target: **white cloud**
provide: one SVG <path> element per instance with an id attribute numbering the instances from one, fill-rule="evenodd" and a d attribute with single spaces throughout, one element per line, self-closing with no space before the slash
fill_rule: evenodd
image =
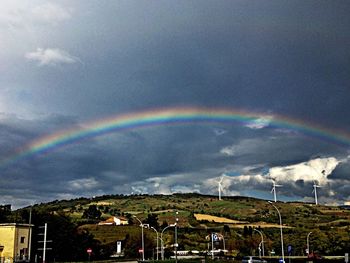
<path id="1" fill-rule="evenodd" d="M 204 170 L 191 173 L 174 174 L 163 177 L 154 177 L 129 184 L 121 185 L 115 188 L 116 192 L 129 189 L 129 193 L 138 194 L 171 194 L 177 192 L 196 192 L 204 194 L 218 195 L 218 182 L 222 176 L 223 196 L 233 196 L 248 195 L 253 196 L 257 193 L 265 198 L 273 199 L 273 195 L 270 193 L 273 179 L 284 187 L 278 188 L 278 199 L 283 200 L 286 198 L 291 197 L 296 200 L 303 200 L 309 202 L 313 202 L 312 185 L 314 180 L 318 181 L 323 187 L 319 189 L 319 202 L 323 204 L 327 204 L 343 202 L 342 194 L 339 190 L 339 184 L 346 184 L 347 182 L 340 182 L 329 177 L 340 162 L 345 161 L 332 157 L 328 158 L 319 158 L 293 165 L 273 167 L 269 169 L 269 173 L 249 174 L 249 170 L 255 170 L 254 166 L 239 170 L 243 171 L 240 175 L 236 173 L 224 172 L 218 176 L 218 171 L 215 169 Z M 211 176 L 216 173 L 215 177 Z"/>
<path id="2" fill-rule="evenodd" d="M 166 181 L 164 178 L 158 177 L 154 177 L 146 180 L 147 184 L 148 185 L 152 188 L 151 192 L 153 192 L 157 194 L 171 194 L 172 192 L 170 188 L 170 186 L 173 182 L 173 180 L 167 178 Z"/>
<path id="3" fill-rule="evenodd" d="M 69 10 L 62 7 L 56 4 L 52 3 L 45 3 L 45 4 L 38 6 L 32 8 L 31 12 L 31 16 L 36 20 L 44 22 L 53 23 L 57 23 L 71 18 L 71 16 L 72 10 Z"/>
<path id="4" fill-rule="evenodd" d="M 24 18 L 26 10 L 30 9 L 30 4 L 23 2 L 25 1 L 18 2 L 20 1 L 10 0 L 4 0 L 1 2 L 0 17 L 0 22 L 10 25 L 18 25 L 23 23 Z"/>
<path id="5" fill-rule="evenodd" d="M 319 158 L 289 166 L 279 167 L 271 167 L 268 175 L 264 174 L 244 174 L 233 176 L 224 173 L 218 177 L 207 177 L 206 179 L 198 180 L 199 174 L 176 174 L 165 177 L 155 177 L 149 178 L 142 182 L 133 183 L 131 187 L 133 193 L 141 193 L 170 194 L 176 192 L 199 192 L 203 194 L 209 194 L 218 195 L 218 182 L 222 176 L 223 195 L 230 196 L 244 195 L 248 191 L 266 191 L 267 195 L 272 185 L 272 179 L 276 180 L 279 184 L 283 184 L 283 188 L 279 189 L 280 194 L 288 195 L 293 192 L 297 196 L 301 198 L 305 198 L 305 193 L 311 192 L 312 188 L 312 183 L 315 179 L 321 185 L 328 185 L 331 181 L 328 177 L 340 162 L 340 161 L 333 157 L 327 158 Z M 310 184 L 308 189 L 307 185 L 302 189 L 295 184 L 300 180 Z M 330 198 L 336 195 L 335 189 L 327 189 L 327 194 Z M 214 171 L 208 172 L 202 171 L 206 174 L 214 173 Z M 312 200 L 312 196 L 310 193 L 310 200 Z M 324 186 L 323 191 L 326 191 Z"/>
<path id="6" fill-rule="evenodd" d="M 168 195 L 174 193 L 202 192 L 201 190 L 202 184 L 198 180 L 198 176 L 191 174 L 173 174 L 175 175 L 170 175 L 166 177 L 154 177 L 143 180 L 145 181 L 132 183 L 130 187 L 132 194 L 149 194 L 147 193 Z"/>
<path id="7" fill-rule="evenodd" d="M 95 188 L 99 186 L 98 180 L 97 182 L 95 178 L 82 178 L 84 179 L 79 179 L 68 181 L 68 188 L 73 191 L 80 190 L 90 190 Z"/>
<path id="8" fill-rule="evenodd" d="M 31 2 L 18 1 L 14 0 L 6 1 L 8 0 L 4 0 L 1 2 L 0 17 L 0 23 L 4 23 L 11 27 L 23 27 L 32 26 L 38 23 L 47 25 L 55 25 L 66 20 L 69 20 L 72 16 L 73 11 L 72 8 L 65 8 L 55 3 L 48 2 L 40 5 L 35 5 Z"/>
<path id="9" fill-rule="evenodd" d="M 232 146 L 228 146 L 221 149 L 220 152 L 221 154 L 229 156 L 234 156 L 236 152 L 236 148 L 233 144 Z"/>
<path id="10" fill-rule="evenodd" d="M 146 186 L 140 185 L 134 185 L 136 186 L 131 186 L 131 194 L 148 194 L 148 188 Z"/>
<path id="11" fill-rule="evenodd" d="M 261 129 L 266 127 L 269 126 L 269 125 L 273 118 L 274 117 L 270 116 L 266 115 L 268 116 L 263 116 L 252 121 L 250 121 L 247 125 L 246 123 L 246 127 L 253 129 Z"/>
<path id="12" fill-rule="evenodd" d="M 222 192 L 222 196 L 237 196 L 241 194 L 239 190 L 241 189 L 234 189 L 230 188 L 234 179 L 232 178 L 238 178 L 236 177 L 232 177 L 224 175 L 214 178 L 210 178 L 206 180 L 203 181 L 202 189 L 205 189 L 206 193 L 209 193 L 214 195 L 218 195 L 218 183 L 221 179 Z"/>
<path id="13" fill-rule="evenodd" d="M 328 158 L 319 158 L 305 162 L 294 165 L 282 167 L 275 167 L 271 168 L 269 173 L 271 178 L 275 179 L 276 181 L 287 182 L 295 182 L 299 180 L 308 181 L 312 182 L 312 181 L 316 180 L 319 184 L 324 185 L 329 181 L 328 177 L 340 162 L 340 161 L 335 158 L 332 157 Z"/>
<path id="14" fill-rule="evenodd" d="M 78 58 L 71 55 L 67 52 L 63 50 L 47 48 L 47 49 L 38 48 L 36 51 L 26 53 L 25 56 L 28 60 L 38 61 L 40 66 L 41 65 L 49 65 L 66 64 L 70 64 L 75 63 L 80 60 Z"/>
<path id="15" fill-rule="evenodd" d="M 341 161 L 333 157 L 327 158 L 319 158 L 289 166 L 281 167 L 271 167 L 268 175 L 262 174 L 244 174 L 233 176 L 231 176 L 225 173 L 218 177 L 205 179 L 201 183 L 201 193 L 218 194 L 218 182 L 222 176 L 223 195 L 230 196 L 245 195 L 250 192 L 253 197 L 256 191 L 265 192 L 268 197 L 272 186 L 272 179 L 276 180 L 278 184 L 283 184 L 283 187 L 278 189 L 279 195 L 298 197 L 304 201 L 313 202 L 314 198 L 312 193 L 312 186 L 314 179 L 323 186 L 320 191 L 323 196 L 320 193 L 319 199 L 324 204 L 339 201 L 336 190 L 338 187 L 332 187 L 334 181 L 328 177 Z M 304 182 L 303 186 L 298 185 L 298 181 L 302 181 Z"/>
<path id="16" fill-rule="evenodd" d="M 216 128 L 215 130 L 214 128 L 214 132 L 216 136 L 221 136 L 227 133 L 227 131 L 223 129 L 220 129 Z"/>
<path id="17" fill-rule="evenodd" d="M 272 184 L 272 179 L 279 183 L 283 183 L 285 185 L 293 184 L 299 181 L 309 182 L 318 181 L 319 184 L 322 185 L 328 184 L 330 180 L 328 177 L 340 162 L 340 161 L 333 157 L 327 158 L 319 158 L 304 162 L 293 165 L 281 167 L 274 167 L 270 168 L 268 176 L 260 174 L 252 175 L 241 175 L 232 177 L 228 176 L 225 176 L 223 182 L 226 182 L 228 187 L 230 184 L 228 183 L 239 185 L 239 184 L 255 186 L 257 185 L 268 184 L 268 185 Z M 334 192 L 331 193 L 334 195 Z"/>
<path id="18" fill-rule="evenodd" d="M 267 147 L 272 143 L 268 140 L 263 140 L 260 138 L 250 138 L 246 139 L 240 140 L 238 144 L 230 145 L 225 147 L 220 150 L 220 153 L 224 155 L 231 156 L 240 155 L 254 152 L 255 151 L 260 148 Z M 270 139 L 273 140 L 273 138 Z"/>

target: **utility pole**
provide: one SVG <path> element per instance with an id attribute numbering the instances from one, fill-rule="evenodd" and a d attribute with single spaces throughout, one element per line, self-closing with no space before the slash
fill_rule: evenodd
<path id="1" fill-rule="evenodd" d="M 43 261 L 41 262 L 46 263 L 46 251 L 48 250 L 52 250 L 52 248 L 48 248 L 47 245 L 48 242 L 52 242 L 52 240 L 47 240 L 47 224 L 46 222 L 44 226 L 39 226 L 39 228 L 44 228 L 44 233 L 39 233 L 39 235 L 43 235 L 44 237 L 44 239 L 40 241 L 37 242 L 42 243 L 43 243 L 43 248 L 38 248 L 38 250 L 43 250 Z"/>
<path id="2" fill-rule="evenodd" d="M 278 212 L 280 227 L 281 244 L 282 259 L 282 263 L 285 263 L 284 256 L 284 252 L 283 237 L 283 231 L 281 215 L 279 209 L 270 201 L 267 202 L 272 205 L 276 210 Z"/>
<path id="3" fill-rule="evenodd" d="M 175 224 L 171 224 L 167 226 L 161 231 L 161 238 L 160 236 L 161 244 L 161 250 L 162 260 L 164 260 L 164 244 L 163 237 L 163 233 L 167 228 L 171 227 L 175 227 Z"/>
<path id="4" fill-rule="evenodd" d="M 156 233 L 156 239 L 157 237 L 156 242 L 156 258 L 158 262 L 159 258 L 159 234 L 158 232 L 154 227 L 150 226 L 150 229 L 154 230 Z"/>
<path id="5" fill-rule="evenodd" d="M 140 219 L 134 215 L 133 217 L 140 223 L 141 231 L 142 251 L 142 261 L 145 261 L 145 253 L 144 248 L 145 250 L 144 243 L 144 229 L 143 231 L 144 225 Z"/>
<path id="6" fill-rule="evenodd" d="M 214 234 L 216 233 L 211 233 L 211 237 L 212 249 L 212 260 L 214 260 Z"/>
<path id="7" fill-rule="evenodd" d="M 32 206 L 30 207 L 29 220 L 29 226 L 28 241 L 28 262 L 32 261 L 31 260 L 31 245 L 32 229 L 31 223 L 32 219 Z"/>
<path id="8" fill-rule="evenodd" d="M 178 216 L 178 211 L 176 211 L 175 227 L 175 245 L 174 243 L 175 247 L 175 261 L 176 263 L 178 262 L 177 259 L 177 249 L 178 245 L 177 238 L 177 229 L 178 219 L 179 221 Z"/>
<path id="9" fill-rule="evenodd" d="M 47 223 L 45 223 L 44 236 L 44 241 L 43 256 L 43 263 L 47 262 L 46 261 L 46 252 L 47 236 Z"/>
<path id="10" fill-rule="evenodd" d="M 307 236 L 307 253 L 309 256 L 310 252 L 309 241 L 309 237 L 312 232 L 309 232 Z"/>

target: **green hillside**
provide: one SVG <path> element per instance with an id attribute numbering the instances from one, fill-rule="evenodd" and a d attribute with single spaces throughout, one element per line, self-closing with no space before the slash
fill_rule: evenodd
<path id="1" fill-rule="evenodd" d="M 276 211 L 267 201 L 253 198 L 243 197 L 226 197 L 219 201 L 216 196 L 208 196 L 196 194 L 176 194 L 172 195 L 149 195 L 127 196 L 103 196 L 90 199 L 79 199 L 67 201 L 56 201 L 45 204 L 37 205 L 42 209 L 57 213 L 63 213 L 71 218 L 78 223 L 85 222 L 82 218 L 83 212 L 91 205 L 95 205 L 102 214 L 101 219 L 114 215 L 138 215 L 139 219 L 143 219 L 150 213 L 158 215 L 158 219 L 160 224 L 165 220 L 171 222 L 171 218 L 174 218 L 174 211 L 178 211 L 180 220 L 179 224 L 182 227 L 190 226 L 191 214 L 198 213 L 218 216 L 241 221 L 247 221 L 253 223 L 257 222 L 278 223 Z M 295 202 L 277 202 L 276 205 L 281 212 L 283 224 L 293 227 L 311 228 L 318 227 L 323 228 L 328 227 L 338 227 L 342 228 L 350 226 L 350 210 L 335 206 L 326 206 Z"/>
<path id="2" fill-rule="evenodd" d="M 141 230 L 139 223 L 134 216 L 153 227 L 160 233 L 167 226 L 174 223 L 177 217 L 179 250 L 196 250 L 203 251 L 208 249 L 208 236 L 214 232 L 220 234 L 225 240 L 224 244 L 219 243 L 215 245 L 221 248 L 225 246 L 229 255 L 237 257 L 250 254 L 258 256 L 258 248 L 261 237 L 256 229 L 263 233 L 266 255 L 274 250 L 277 256 L 281 251 L 279 218 L 275 208 L 265 200 L 245 197 L 225 197 L 221 201 L 215 196 L 193 194 L 175 194 L 171 195 L 102 196 L 89 199 L 83 198 L 67 201 L 63 200 L 33 206 L 34 215 L 41 216 L 44 221 L 48 214 L 55 224 L 63 221 L 74 229 L 74 233 L 80 237 L 84 234 L 84 246 L 94 246 L 100 251 L 98 256 L 105 258 L 114 253 L 117 240 L 122 241 L 125 255 L 131 257 L 138 257 L 137 252 L 140 246 Z M 344 255 L 350 246 L 350 210 L 335 206 L 326 206 L 295 202 L 279 202 L 273 203 L 280 211 L 283 225 L 284 245 L 293 245 L 292 255 L 305 256 L 306 240 L 308 233 L 313 232 L 310 236 L 310 250 L 315 251 L 323 255 Z M 112 216 L 122 216 L 128 218 L 129 224 L 125 226 L 99 226 L 97 223 Z M 151 229 L 145 229 L 145 242 L 147 254 L 150 258 L 156 245 L 156 232 Z M 164 241 L 169 250 L 174 241 L 174 228 L 169 228 L 164 234 Z M 28 213 L 28 207 L 17 211 L 24 221 Z M 53 239 L 57 238 L 57 234 L 53 234 Z"/>

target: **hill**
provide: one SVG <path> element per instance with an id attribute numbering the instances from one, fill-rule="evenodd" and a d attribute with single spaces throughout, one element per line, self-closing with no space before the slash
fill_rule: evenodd
<path id="1" fill-rule="evenodd" d="M 226 247 L 231 255 L 236 256 L 251 254 L 258 254 L 258 249 L 261 238 L 257 230 L 263 233 L 266 254 L 274 250 L 276 254 L 280 254 L 280 229 L 278 213 L 274 207 L 265 200 L 247 197 L 224 197 L 220 201 L 214 196 L 195 194 L 174 194 L 172 195 L 134 195 L 130 196 L 116 195 L 103 196 L 92 198 L 82 198 L 71 200 L 62 200 L 34 206 L 33 211 L 40 213 L 48 213 L 53 216 L 64 218 L 74 225 L 77 233 L 88 235 L 105 254 L 113 254 L 117 240 L 122 241 L 126 254 L 137 257 L 141 230 L 135 216 L 146 224 L 154 227 L 159 233 L 167 226 L 176 222 L 177 217 L 179 249 L 184 250 L 208 250 L 208 237 L 215 232 L 223 238 L 216 246 L 221 248 Z M 280 212 L 283 225 L 284 243 L 292 245 L 293 249 L 293 255 L 305 255 L 306 243 L 306 237 L 311 231 L 310 240 L 310 250 L 317 251 L 324 255 L 343 255 L 350 246 L 350 210 L 343 207 L 315 205 L 310 203 L 292 202 L 278 202 L 274 204 Z M 106 219 L 111 216 L 123 216 L 129 218 L 129 226 L 97 226 L 98 222 Z M 145 235 L 148 254 L 151 255 L 155 246 L 156 232 L 146 228 Z M 169 229 L 164 234 L 164 242 L 170 249 L 174 234 L 173 229 Z M 28 207 L 21 210 L 28 211 Z"/>
<path id="2" fill-rule="evenodd" d="M 106 218 L 113 215 L 138 215 L 139 219 L 144 219 L 149 213 L 156 214 L 159 222 L 167 221 L 171 222 L 171 218 L 174 218 L 174 211 L 178 211 L 180 220 L 179 224 L 184 227 L 189 225 L 193 214 L 202 214 L 226 218 L 233 222 L 219 222 L 209 218 L 195 218 L 198 222 L 203 221 L 214 221 L 214 223 L 226 223 L 232 226 L 236 224 L 263 222 L 262 223 L 273 223 L 278 224 L 277 215 L 275 209 L 265 200 L 248 197 L 224 197 L 223 200 L 218 200 L 216 196 L 203 195 L 197 194 L 175 194 L 171 195 L 134 195 L 130 196 L 116 195 L 103 196 L 92 198 L 79 198 L 81 199 L 55 201 L 34 206 L 44 210 L 57 213 L 65 214 L 79 224 L 85 221 L 82 217 L 85 210 L 91 205 L 95 205 L 101 213 L 101 218 Z M 278 202 L 274 203 L 280 210 L 284 225 L 292 227 L 301 227 L 306 228 L 321 227 L 345 227 L 350 226 L 350 210 L 342 207 L 315 205 L 310 203 L 292 202 Z"/>

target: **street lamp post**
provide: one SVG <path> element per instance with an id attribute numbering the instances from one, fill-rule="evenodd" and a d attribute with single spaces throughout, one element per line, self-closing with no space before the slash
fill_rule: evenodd
<path id="1" fill-rule="evenodd" d="M 225 252 L 226 248 L 224 235 L 220 234 L 221 233 L 216 233 L 216 234 L 219 238 L 220 241 L 220 237 L 222 239 L 223 243 L 223 249 Z"/>
<path id="2" fill-rule="evenodd" d="M 214 233 L 211 233 L 211 238 L 212 248 L 212 252 L 211 250 L 212 254 L 212 260 L 214 260 Z"/>
<path id="3" fill-rule="evenodd" d="M 261 241 L 258 246 L 259 254 L 259 258 L 263 257 L 262 256 L 261 249 L 262 251 L 261 247 L 262 243 Z"/>
<path id="4" fill-rule="evenodd" d="M 166 229 L 170 227 L 174 227 L 176 226 L 176 222 L 175 224 L 171 224 L 166 227 L 162 230 L 160 240 L 161 238 L 161 252 L 162 260 L 164 260 L 164 247 L 163 234 Z"/>
<path id="5" fill-rule="evenodd" d="M 162 238 L 162 234 L 160 238 L 161 244 L 161 260 L 164 260 L 163 247 L 163 243 L 164 243 Z"/>
<path id="6" fill-rule="evenodd" d="M 157 246 L 156 244 L 156 254 L 157 262 L 159 258 L 158 257 L 159 252 L 158 245 L 159 247 L 158 239 L 159 241 L 159 236 L 158 232 L 155 228 L 151 226 L 150 228 L 156 232 L 157 239 L 156 242 Z"/>
<path id="7" fill-rule="evenodd" d="M 253 230 L 256 231 L 261 235 L 261 239 L 262 253 L 263 258 L 265 256 L 264 253 L 264 243 L 263 236 L 262 232 L 256 229 Z"/>
<path id="8" fill-rule="evenodd" d="M 309 255 L 310 254 L 309 241 L 309 237 L 312 232 L 309 232 L 307 236 L 307 254 Z"/>
<path id="9" fill-rule="evenodd" d="M 144 248 L 144 239 L 143 226 L 144 226 L 141 220 L 134 215 L 133 217 L 137 219 L 140 223 L 141 229 L 142 229 L 141 233 L 142 237 L 141 235 L 142 239 L 142 260 L 145 261 L 145 260 L 144 254 L 145 255 L 144 251 L 145 253 Z"/>
<path id="10" fill-rule="evenodd" d="M 175 226 L 175 245 L 174 243 L 175 249 L 175 262 L 177 263 L 177 249 L 178 245 L 177 238 L 177 229 L 178 219 L 179 221 L 178 216 L 178 211 L 176 211 Z"/>
<path id="11" fill-rule="evenodd" d="M 282 255 L 282 259 L 283 263 L 285 263 L 284 258 L 284 253 L 283 238 L 282 222 L 282 221 L 280 212 L 278 208 L 270 201 L 267 202 L 272 205 L 277 211 L 279 216 L 280 227 L 281 243 Z"/>
<path id="12" fill-rule="evenodd" d="M 224 236 L 220 234 L 221 238 L 222 236 L 223 242 L 223 249 L 225 252 L 226 249 L 225 240 Z"/>

